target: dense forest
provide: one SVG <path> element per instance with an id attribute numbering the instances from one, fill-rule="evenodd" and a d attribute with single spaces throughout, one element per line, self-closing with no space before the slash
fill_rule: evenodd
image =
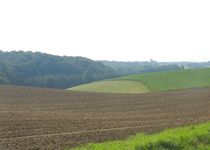
<path id="1" fill-rule="evenodd" d="M 90 82 L 92 81 L 105 79 L 115 77 L 117 76 L 116 72 L 112 69 L 110 67 L 106 66 L 100 62 L 97 62 L 86 58 L 80 57 L 69 57 L 63 56 L 63 57 L 51 55 L 43 53 L 35 52 L 37 53 L 18 51 L 6 52 L 0 51 L 0 84 L 7 84 L 22 85 L 42 87 L 59 88 L 66 88 L 80 84 Z"/>
<path id="2" fill-rule="evenodd" d="M 197 67 L 210 67 L 210 62 L 200 63 L 189 62 L 165 63 L 161 63 L 153 60 L 149 61 L 141 62 L 128 62 L 106 61 L 94 61 L 90 59 L 82 57 L 57 56 L 38 52 L 28 52 L 18 51 L 6 52 L 0 51 L 0 84 L 6 84 L 21 85 L 41 87 L 58 88 L 66 88 L 89 82 L 106 79 L 117 77 L 125 75 L 142 73 L 149 72 L 166 71 L 182 69 Z"/>

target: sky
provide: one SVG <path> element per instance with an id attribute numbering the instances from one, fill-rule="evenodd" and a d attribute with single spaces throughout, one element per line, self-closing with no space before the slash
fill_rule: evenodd
<path id="1" fill-rule="evenodd" d="M 97 60 L 139 61 L 154 59 L 158 61 L 210 61 L 210 1 L 206 0 L 17 0 L 0 0 L 0 50 L 7 51 L 15 50 L 34 51 L 39 51 L 51 54 L 71 56 L 82 56 Z"/>

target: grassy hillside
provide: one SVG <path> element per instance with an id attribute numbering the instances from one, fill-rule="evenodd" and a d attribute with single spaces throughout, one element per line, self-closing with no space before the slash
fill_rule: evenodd
<path id="1" fill-rule="evenodd" d="M 93 82 L 93 83 L 81 85 L 82 86 L 78 86 L 68 89 L 71 90 L 83 91 L 96 92 L 114 93 L 138 93 L 147 92 L 149 91 L 146 86 L 144 86 L 141 82 L 135 81 L 129 81 L 124 80 L 118 81 L 119 80 L 113 81 L 109 80 L 107 81 Z"/>
<path id="2" fill-rule="evenodd" d="M 127 93 L 139 93 L 151 91 L 173 90 L 178 89 L 183 89 L 201 87 L 209 87 L 210 85 L 210 70 L 209 68 L 205 68 L 203 69 L 198 69 L 180 70 L 178 71 L 164 72 L 148 73 L 136 75 L 127 76 L 110 80 L 98 82 L 94 82 L 92 83 L 79 86 L 69 89 L 71 90 L 85 91 L 98 92 L 106 92 Z"/>
<path id="3" fill-rule="evenodd" d="M 149 89 L 152 91 L 169 90 L 180 89 L 184 89 L 198 87 L 206 87 L 210 86 L 210 69 L 208 68 L 204 68 L 206 69 L 196 69 L 184 70 L 169 72 L 148 73 L 145 74 L 128 76 L 117 79 L 120 80 L 127 80 L 138 81 L 145 85 Z"/>
<path id="4" fill-rule="evenodd" d="M 77 150 L 205 150 L 210 149 L 210 123 L 205 123 L 203 124 L 173 129 L 169 129 L 162 132 L 158 134 L 151 135 L 139 134 L 135 136 L 125 140 L 121 140 L 117 141 L 107 142 L 99 144 L 91 144 L 84 146 L 76 148 L 74 149 Z"/>

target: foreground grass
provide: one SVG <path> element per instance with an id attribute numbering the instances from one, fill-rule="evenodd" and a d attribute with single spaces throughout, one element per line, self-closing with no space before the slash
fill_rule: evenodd
<path id="1" fill-rule="evenodd" d="M 104 80 L 106 81 L 95 82 L 74 87 L 69 89 L 69 90 L 82 91 L 96 92 L 111 93 L 144 93 L 149 91 L 148 88 L 141 83 L 137 81 L 130 81 L 124 80 L 114 81 Z"/>
<path id="2" fill-rule="evenodd" d="M 210 123 L 203 123 L 205 124 L 195 125 L 173 129 L 169 129 L 157 134 L 151 135 L 146 135 L 142 133 L 130 138 L 123 140 L 107 142 L 102 143 L 98 144 L 90 144 L 80 147 L 74 149 L 77 150 L 210 150 Z"/>

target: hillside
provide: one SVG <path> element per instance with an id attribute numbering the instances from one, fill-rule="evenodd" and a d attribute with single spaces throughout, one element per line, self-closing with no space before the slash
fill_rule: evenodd
<path id="1" fill-rule="evenodd" d="M 116 83 L 116 81 L 121 82 L 132 81 L 133 86 L 137 89 L 135 93 L 138 93 L 152 91 L 172 90 L 179 89 L 195 88 L 200 87 L 209 87 L 210 85 L 210 69 L 208 68 L 204 68 L 202 69 L 197 69 L 181 70 L 177 71 L 163 72 L 147 73 L 136 75 L 127 76 L 110 80 L 98 82 L 93 83 L 80 86 L 75 86 L 77 87 L 70 88 L 70 90 L 85 91 L 98 92 L 102 92 L 106 91 L 106 93 L 108 89 L 113 89 L 109 92 L 119 93 L 123 93 L 118 91 L 119 88 L 123 88 L 123 92 L 126 93 L 134 93 L 132 92 L 130 90 L 131 84 L 128 86 L 121 87 L 122 85 Z M 137 83 L 141 83 L 139 87 L 138 88 Z M 109 86 L 105 86 L 108 82 Z M 100 84 L 102 86 L 97 86 Z M 95 87 L 95 91 L 93 90 Z"/>
<path id="2" fill-rule="evenodd" d="M 63 57 L 51 55 L 43 53 L 35 52 L 37 53 L 20 51 L 6 52 L 0 51 L 0 84 L 5 84 L 22 85 L 42 87 L 59 88 L 65 88 L 92 81 L 105 79 L 109 78 L 116 77 L 116 72 L 109 67 L 99 62 L 95 61 L 82 57 L 69 57 L 65 56 Z"/>

